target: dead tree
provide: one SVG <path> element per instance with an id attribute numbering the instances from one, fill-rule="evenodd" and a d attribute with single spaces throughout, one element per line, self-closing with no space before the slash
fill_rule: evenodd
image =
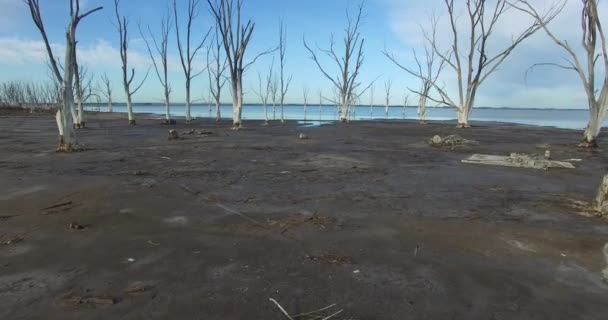
<path id="1" fill-rule="evenodd" d="M 106 99 L 108 103 L 108 110 L 109 112 L 113 112 L 113 91 L 110 79 L 108 78 L 107 74 L 104 73 L 101 77 L 102 83 L 102 85 L 97 86 L 100 88 L 99 91 Z"/>
<path id="2" fill-rule="evenodd" d="M 270 67 L 268 75 L 263 78 L 261 73 L 258 72 L 258 87 L 259 89 L 255 92 L 260 99 L 261 104 L 262 103 L 265 120 L 264 124 L 266 127 L 269 123 L 268 114 L 268 108 L 267 110 L 269 100 L 272 92 L 272 86 L 274 67 L 274 60 Z"/>
<path id="3" fill-rule="evenodd" d="M 403 101 L 403 110 L 402 115 L 404 120 L 406 117 L 406 111 L 408 104 L 409 100 L 409 96 L 408 94 L 404 94 Z"/>
<path id="4" fill-rule="evenodd" d="M 129 68 L 128 59 L 128 30 L 129 22 L 126 16 L 121 17 L 119 10 L 120 0 L 114 0 L 115 15 L 117 23 L 116 26 L 119 36 L 120 44 L 120 51 L 122 66 L 122 72 L 123 84 L 127 105 L 127 109 L 129 125 L 135 125 L 136 123 L 133 112 L 132 97 L 143 85 L 149 74 L 149 69 L 142 81 L 135 89 L 131 89 L 135 75 L 135 69 L 131 68 L 130 77 L 128 73 Z"/>
<path id="5" fill-rule="evenodd" d="M 359 91 L 361 85 L 358 79 L 364 60 L 364 54 L 363 50 L 365 39 L 361 37 L 360 29 L 362 21 L 363 5 L 358 5 L 358 12 L 356 16 L 352 18 L 347 9 L 347 26 L 345 30 L 344 40 L 344 54 L 339 56 L 336 50 L 333 35 L 331 36 L 329 49 L 322 49 L 317 46 L 317 50 L 327 55 L 337 66 L 340 72 L 334 76 L 330 75 L 328 69 L 322 65 L 318 54 L 304 40 L 304 46 L 311 53 L 311 58 L 315 63 L 321 72 L 335 87 L 339 91 L 340 121 L 344 123 L 348 122 L 348 114 L 353 101 L 357 99 L 355 92 Z M 360 90 L 361 94 L 367 90 Z"/>
<path id="6" fill-rule="evenodd" d="M 189 123 L 192 121 L 191 112 L 191 99 L 190 95 L 191 89 L 191 84 L 192 80 L 204 72 L 205 68 L 197 73 L 194 73 L 193 66 L 193 62 L 198 52 L 204 45 L 210 33 L 211 29 L 209 29 L 197 46 L 193 48 L 191 44 L 192 28 L 194 20 L 198 17 L 200 0 L 188 0 L 188 10 L 186 22 L 187 22 L 185 40 L 181 39 L 178 13 L 176 0 L 174 0 L 173 3 L 175 27 L 179 54 L 181 63 L 186 80 L 185 84 L 186 90 L 186 122 Z"/>
<path id="7" fill-rule="evenodd" d="M 304 120 L 308 119 L 307 118 L 307 108 L 308 104 L 309 90 L 307 86 L 303 87 L 303 98 L 304 116 Z"/>
<path id="8" fill-rule="evenodd" d="M 165 124 L 171 124 L 176 122 L 171 119 L 171 108 L 170 97 L 172 89 L 168 79 L 168 51 L 169 35 L 171 31 L 171 26 L 172 22 L 168 11 L 163 17 L 161 21 L 159 38 L 157 38 L 149 25 L 146 27 L 153 46 L 151 46 L 150 42 L 146 37 L 140 25 L 139 28 L 140 33 L 144 41 L 158 79 L 163 89 L 165 108 Z"/>
<path id="9" fill-rule="evenodd" d="M 284 72 L 286 61 L 287 38 L 283 20 L 280 20 L 279 27 L 279 45 L 280 67 L 280 105 L 281 119 L 281 123 L 285 123 L 284 114 L 284 108 L 285 98 L 289 89 L 292 79 L 291 74 L 286 80 Z"/>
<path id="10" fill-rule="evenodd" d="M 273 120 L 276 120 L 276 106 L 278 97 L 279 83 L 277 78 L 274 74 L 272 78 L 271 90 L 272 104 Z"/>
<path id="11" fill-rule="evenodd" d="M 270 50 L 257 55 L 248 63 L 244 63 L 246 51 L 252 37 L 255 25 L 250 19 L 245 24 L 241 19 L 241 15 L 242 5 L 244 0 L 207 0 L 213 15 L 216 21 L 216 25 L 220 33 L 228 62 L 231 84 L 233 104 L 233 128 L 240 128 L 242 124 L 243 88 L 242 82 L 244 73 L 247 68 L 256 62 L 259 57 L 275 50 Z"/>
<path id="12" fill-rule="evenodd" d="M 223 58 L 221 53 L 223 45 L 219 32 L 219 28 L 215 27 L 215 37 L 209 46 L 207 52 L 207 67 L 209 79 L 209 91 L 215 102 L 216 114 L 216 122 L 221 121 L 221 92 L 228 78 L 224 75 L 226 70 L 228 67 L 227 58 Z M 212 54 L 212 61 L 210 58 Z"/>
<path id="13" fill-rule="evenodd" d="M 426 40 L 439 59 L 456 74 L 458 92 L 457 99 L 450 96 L 445 88 L 439 85 L 436 79 L 429 77 L 427 73 L 408 72 L 424 81 L 430 81 L 439 97 L 434 97 L 429 94 L 425 95 L 429 100 L 452 107 L 456 110 L 457 115 L 458 127 L 463 128 L 469 127 L 469 118 L 475 103 L 477 93 L 482 84 L 489 78 L 517 47 L 547 23 L 554 19 L 561 9 L 553 6 L 542 17 L 541 21 L 534 21 L 522 31 L 513 35 L 509 44 L 494 53 L 489 52 L 490 43 L 494 37 L 497 25 L 512 6 L 507 0 L 463 0 L 467 25 L 462 29 L 457 22 L 458 12 L 455 7 L 454 0 L 444 0 L 448 13 L 450 24 L 451 42 L 448 50 L 443 51 L 440 47 L 435 36 L 437 32 L 437 20 L 433 19 L 431 34 L 424 32 Z M 467 41 L 459 41 L 462 36 Z"/>
<path id="14" fill-rule="evenodd" d="M 582 29 L 582 37 L 581 42 L 585 55 L 581 58 L 568 42 L 559 38 L 548 26 L 545 18 L 527 0 L 516 0 L 515 4 L 518 9 L 531 15 L 542 27 L 548 36 L 570 56 L 570 60 L 567 60 L 566 64 L 552 63 L 541 63 L 534 66 L 545 65 L 554 66 L 568 70 L 574 70 L 580 78 L 586 94 L 590 117 L 581 145 L 585 147 L 597 147 L 597 139 L 605 119 L 608 106 L 608 46 L 601 20 L 597 0 L 581 0 L 582 4 L 580 25 Z M 602 62 L 603 72 L 601 87 L 597 88 L 596 68 L 598 62 Z M 562 2 L 560 10 L 566 3 Z"/>
<path id="15" fill-rule="evenodd" d="M 389 112 L 390 101 L 391 95 L 392 84 L 392 80 L 390 79 L 388 79 L 385 83 L 385 118 L 388 118 Z"/>
<path id="16" fill-rule="evenodd" d="M 86 68 L 80 66 L 77 60 L 76 54 L 76 50 L 74 50 L 74 74 L 75 78 L 74 85 L 75 89 L 76 103 L 78 107 L 77 110 L 73 110 L 73 114 L 77 115 L 73 119 L 74 126 L 79 129 L 85 127 L 84 112 L 84 106 L 89 99 L 97 94 L 94 92 L 93 83 L 93 75 L 89 76 Z"/>
<path id="17" fill-rule="evenodd" d="M 433 84 L 437 83 L 438 79 L 442 72 L 446 64 L 446 60 L 439 57 L 433 47 L 434 38 L 436 38 L 434 32 L 433 35 L 425 41 L 424 50 L 424 61 L 419 57 L 415 49 L 412 49 L 417 68 L 410 68 L 398 61 L 394 54 L 389 54 L 386 48 L 382 53 L 397 66 L 410 74 L 415 74 L 418 79 L 420 79 L 420 91 L 413 90 L 409 88 L 408 89 L 419 96 L 418 105 L 418 116 L 420 124 L 426 124 L 426 109 L 428 97 L 431 93 L 431 89 L 433 89 Z M 436 31 L 437 18 L 433 17 L 431 19 L 433 26 L 432 31 Z M 425 32 L 421 27 L 423 33 Z"/>
<path id="18" fill-rule="evenodd" d="M 31 15 L 33 21 L 40 33 L 43 39 L 51 68 L 57 82 L 62 84 L 62 103 L 56 115 L 56 119 L 59 131 L 60 139 L 57 151 L 69 152 L 73 149 L 77 142 L 75 133 L 71 125 L 74 100 L 73 84 L 75 68 L 74 67 L 74 61 L 76 46 L 76 33 L 78 25 L 84 18 L 95 12 L 103 9 L 103 7 L 98 7 L 80 14 L 80 0 L 70 0 L 70 21 L 67 28 L 66 35 L 66 45 L 65 60 L 63 66 L 63 76 L 61 72 L 59 64 L 51 48 L 41 14 L 39 0 L 25 0 Z"/>

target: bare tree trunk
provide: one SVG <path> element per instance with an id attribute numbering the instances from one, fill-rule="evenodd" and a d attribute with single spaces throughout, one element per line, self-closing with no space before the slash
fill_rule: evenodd
<path id="1" fill-rule="evenodd" d="M 139 27 L 140 33 L 146 45 L 149 56 L 152 61 L 155 72 L 159 81 L 163 87 L 165 108 L 165 124 L 172 124 L 176 122 L 171 119 L 170 97 L 171 91 L 171 86 L 168 79 L 168 51 L 169 35 L 171 31 L 171 16 L 169 12 L 166 12 L 161 21 L 159 37 L 156 36 L 148 24 L 148 32 L 154 46 L 155 53 L 153 51 L 150 42 L 145 35 L 140 25 Z"/>
<path id="2" fill-rule="evenodd" d="M 216 102 L 216 122 L 220 122 L 221 120 L 221 104 L 218 102 Z"/>
<path id="3" fill-rule="evenodd" d="M 186 86 L 186 123 L 190 124 L 192 122 L 191 109 L 191 104 L 190 89 L 190 85 L 189 82 Z"/>
<path id="4" fill-rule="evenodd" d="M 242 126 L 242 115 L 243 93 L 242 81 L 244 71 L 256 61 L 261 56 L 274 51 L 272 50 L 259 54 L 250 62 L 246 64 L 244 62 L 245 53 L 252 36 L 254 30 L 255 24 L 250 21 L 242 25 L 241 16 L 241 12 L 243 0 L 219 0 L 215 1 L 211 0 L 207 0 L 213 15 L 216 21 L 216 25 L 222 40 L 229 66 L 232 89 L 233 107 L 233 126 L 236 130 Z"/>
<path id="5" fill-rule="evenodd" d="M 74 66 L 76 54 L 76 32 L 79 22 L 90 14 L 103 9 L 103 7 L 98 7 L 80 15 L 80 4 L 79 0 L 70 0 L 70 22 L 67 29 L 66 36 L 66 47 L 64 67 L 64 75 L 62 76 L 56 59 L 54 55 L 45 29 L 40 10 L 39 0 L 25 0 L 33 21 L 43 38 L 50 65 L 57 83 L 63 83 L 62 94 L 62 103 L 56 115 L 56 120 L 58 127 L 60 141 L 57 151 L 71 152 L 77 143 L 73 128 L 71 124 L 72 116 L 72 111 L 74 107 L 73 78 L 75 70 Z"/>
<path id="6" fill-rule="evenodd" d="M 339 118 L 341 123 L 347 123 L 349 119 L 349 113 L 351 104 L 358 99 L 358 97 L 371 87 L 372 83 L 356 95 L 361 84 L 358 80 L 360 69 L 364 60 L 363 48 L 365 41 L 361 36 L 360 31 L 363 13 L 363 4 L 358 6 L 358 14 L 353 18 L 347 10 L 347 16 L 348 22 L 343 40 L 344 46 L 344 54 L 339 56 L 334 48 L 335 44 L 332 36 L 329 49 L 318 49 L 329 56 L 333 63 L 337 64 L 340 74 L 332 77 L 326 70 L 321 63 L 318 54 L 304 41 L 304 45 L 307 50 L 311 54 L 311 58 L 315 63 L 321 72 L 333 85 L 339 92 L 339 98 L 336 102 L 339 106 Z"/>
<path id="7" fill-rule="evenodd" d="M 419 98 L 418 115 L 420 124 L 426 124 L 426 108 L 427 100 L 426 95 L 430 94 L 429 93 L 428 91 L 425 93 L 420 95 Z"/>
<path id="8" fill-rule="evenodd" d="M 204 69 L 198 73 L 194 74 L 192 64 L 199 50 L 203 47 L 206 40 L 210 33 L 211 29 L 206 33 L 199 45 L 192 50 L 191 45 L 191 41 L 192 27 L 194 20 L 198 17 L 200 0 L 188 0 L 188 13 L 186 21 L 187 25 L 185 43 L 185 48 L 183 47 L 180 32 L 178 13 L 176 0 L 174 0 L 173 3 L 175 24 L 176 30 L 178 48 L 180 59 L 186 80 L 186 122 L 190 124 L 192 120 L 191 111 L 191 81 L 207 69 Z"/>
<path id="9" fill-rule="evenodd" d="M 127 110 L 129 125 L 135 125 L 136 123 L 133 112 L 132 97 L 143 85 L 149 73 L 149 70 L 139 85 L 133 90 L 131 90 L 131 85 L 134 79 L 135 73 L 135 69 L 131 68 L 131 75 L 128 77 L 128 29 L 129 21 L 125 16 L 121 17 L 119 11 L 120 0 L 114 0 L 115 15 L 117 22 L 116 26 L 119 35 L 120 45 L 120 52 L 122 65 L 121 70 L 122 70 L 123 88 L 124 88 L 127 105 Z"/>
<path id="10" fill-rule="evenodd" d="M 596 205 L 600 214 L 604 215 L 608 215 L 608 175 L 605 175 L 599 188 L 598 193 L 596 199 Z"/>

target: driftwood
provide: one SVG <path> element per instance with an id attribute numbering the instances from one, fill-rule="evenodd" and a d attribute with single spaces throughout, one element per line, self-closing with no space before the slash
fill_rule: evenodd
<path id="1" fill-rule="evenodd" d="M 315 311 L 303 313 L 295 315 L 290 315 L 275 299 L 271 298 L 269 300 L 275 304 L 286 317 L 290 320 L 294 320 L 298 319 L 303 320 L 327 320 L 331 319 L 340 314 L 345 310 L 341 309 L 336 312 L 336 304 L 330 305 Z"/>
<path id="2" fill-rule="evenodd" d="M 574 165 L 571 162 L 550 160 L 542 156 L 513 153 L 509 156 L 483 155 L 479 154 L 475 154 L 461 162 L 471 164 L 513 167 L 524 168 L 542 169 L 546 170 L 550 168 L 560 168 L 575 169 Z"/>
<path id="3" fill-rule="evenodd" d="M 437 147 L 452 147 L 464 145 L 474 145 L 479 143 L 473 140 L 469 140 L 462 137 L 458 135 L 451 135 L 443 137 L 439 136 L 440 135 L 436 135 L 427 142 L 432 146 Z"/>
<path id="4" fill-rule="evenodd" d="M 606 175 L 603 179 L 602 183 L 599 188 L 598 194 L 596 198 L 596 202 L 597 208 L 601 216 L 602 215 L 608 215 L 608 175 Z"/>

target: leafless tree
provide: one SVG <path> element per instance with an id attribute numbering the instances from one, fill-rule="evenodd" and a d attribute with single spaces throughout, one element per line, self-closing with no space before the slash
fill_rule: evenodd
<path id="1" fill-rule="evenodd" d="M 264 78 L 260 72 L 258 72 L 258 88 L 255 92 L 259 97 L 263 107 L 264 117 L 265 115 L 265 121 L 264 125 L 268 125 L 269 121 L 268 116 L 268 103 L 272 93 L 272 87 L 274 68 L 274 60 L 270 67 L 268 74 Z"/>
<path id="2" fill-rule="evenodd" d="M 285 78 L 286 53 L 287 47 L 287 37 L 285 28 L 283 20 L 280 20 L 279 25 L 279 45 L 280 67 L 280 105 L 281 119 L 281 123 L 285 123 L 284 114 L 284 108 L 285 98 L 289 89 L 291 82 L 293 77 L 291 75 L 287 78 Z"/>
<path id="3" fill-rule="evenodd" d="M 151 41 L 147 39 L 147 37 L 139 24 L 139 28 L 140 34 L 144 40 L 146 47 L 154 68 L 157 77 L 163 88 L 165 108 L 165 124 L 173 124 L 175 121 L 171 119 L 171 108 L 170 97 L 172 89 L 168 79 L 168 47 L 172 23 L 170 14 L 166 11 L 161 21 L 159 38 L 156 36 L 148 24 L 147 29 Z"/>
<path id="4" fill-rule="evenodd" d="M 139 85 L 134 88 L 136 89 L 131 89 L 135 74 L 135 69 L 131 68 L 130 77 L 128 73 L 129 68 L 128 59 L 128 32 L 129 22 L 126 16 L 121 17 L 119 10 L 120 0 L 114 0 L 115 15 L 117 23 L 116 26 L 119 36 L 120 44 L 120 51 L 122 66 L 122 71 L 123 85 L 127 102 L 127 111 L 130 126 L 136 124 L 133 113 L 132 97 L 143 85 L 149 74 L 149 69 Z"/>
<path id="5" fill-rule="evenodd" d="M 385 117 L 388 118 L 389 112 L 390 101 L 391 95 L 392 84 L 392 80 L 390 79 L 388 79 L 385 83 Z"/>
<path id="6" fill-rule="evenodd" d="M 247 63 L 244 62 L 246 50 L 252 37 L 255 25 L 250 19 L 245 24 L 241 19 L 241 13 L 244 0 L 207 0 L 216 22 L 217 27 L 220 33 L 228 62 L 229 67 L 233 102 L 233 128 L 241 128 L 242 122 L 243 90 L 242 82 L 244 73 L 247 68 L 257 61 L 259 57 L 275 50 L 271 50 L 258 54 L 254 59 Z"/>
<path id="7" fill-rule="evenodd" d="M 105 72 L 101 77 L 102 84 L 97 86 L 99 87 L 99 91 L 106 99 L 108 103 L 108 110 L 109 112 L 113 112 L 113 91 L 111 82 L 109 78 Z"/>
<path id="8" fill-rule="evenodd" d="M 273 74 L 271 88 L 272 108 L 273 116 L 273 120 L 276 120 L 276 106 L 278 97 L 279 83 L 278 79 L 275 74 L 274 76 Z"/>
<path id="9" fill-rule="evenodd" d="M 307 120 L 307 111 L 308 103 L 309 91 L 308 87 L 304 86 L 302 90 L 303 90 L 303 100 L 304 116 L 304 120 Z"/>
<path id="10" fill-rule="evenodd" d="M 207 68 L 203 68 L 198 73 L 194 73 L 193 62 L 198 52 L 204 45 L 210 33 L 211 29 L 204 35 L 196 47 L 192 47 L 191 43 L 192 31 L 192 26 L 199 13 L 200 0 L 188 0 L 188 9 L 186 23 L 187 21 L 185 41 L 182 39 L 180 33 L 180 20 L 178 16 L 178 12 L 176 0 L 173 0 L 174 17 L 178 49 L 182 66 L 186 80 L 186 122 L 189 123 L 192 121 L 191 112 L 191 99 L 190 95 L 191 89 L 191 84 L 192 80 L 204 72 Z"/>
<path id="11" fill-rule="evenodd" d="M 347 26 L 345 30 L 344 40 L 344 54 L 339 56 L 336 50 L 333 35 L 331 36 L 329 49 L 322 49 L 317 46 L 317 50 L 326 55 L 336 64 L 340 72 L 334 76 L 330 75 L 328 69 L 322 65 L 317 51 L 312 49 L 304 39 L 304 45 L 311 55 L 311 59 L 315 62 L 323 75 L 336 87 L 339 92 L 340 118 L 342 123 L 348 122 L 348 115 L 351 104 L 359 97 L 355 94 L 358 90 L 360 95 L 368 89 L 359 90 L 361 85 L 358 79 L 364 60 L 364 53 L 363 49 L 365 41 L 360 32 L 363 12 L 363 5 L 359 4 L 357 13 L 355 17 L 351 16 L 347 9 Z"/>
<path id="12" fill-rule="evenodd" d="M 78 107 L 76 113 L 72 112 L 77 115 L 73 120 L 75 128 L 85 128 L 84 111 L 84 106 L 92 97 L 96 95 L 93 84 L 94 75 L 89 75 L 88 69 L 79 65 L 76 55 L 76 50 L 74 50 L 74 71 L 75 79 L 74 83 L 76 99 L 76 103 Z"/>
<path id="13" fill-rule="evenodd" d="M 515 0 L 514 5 L 520 10 L 527 13 L 536 19 L 549 37 L 569 55 L 570 59 L 565 64 L 553 63 L 541 63 L 534 66 L 545 65 L 554 66 L 568 70 L 573 70 L 579 75 L 585 91 L 590 114 L 590 118 L 581 145 L 585 147 L 597 147 L 597 140 L 606 116 L 606 112 L 608 108 L 608 47 L 603 27 L 600 18 L 600 14 L 598 6 L 598 0 L 581 0 L 582 4 L 580 26 L 582 30 L 582 39 L 581 43 L 585 53 L 584 57 L 580 57 L 572 46 L 566 40 L 560 40 L 556 34 L 549 28 L 543 16 L 526 0 Z M 596 75 L 596 67 L 598 62 L 603 63 L 603 80 L 598 89 L 598 79 Z M 561 6 L 565 5 L 565 2 L 561 2 Z"/>
<path id="14" fill-rule="evenodd" d="M 458 25 L 457 19 L 458 11 L 455 6 L 454 0 L 444 0 L 448 13 L 450 25 L 451 38 L 450 49 L 444 51 L 440 47 L 435 36 L 437 32 L 437 20 L 433 19 L 431 33 L 423 32 L 426 40 L 431 48 L 443 63 L 456 74 L 458 93 L 457 99 L 452 98 L 444 87 L 440 85 L 425 73 L 408 69 L 403 69 L 424 81 L 430 81 L 439 97 L 432 97 L 429 93 L 425 96 L 430 100 L 455 108 L 458 121 L 458 127 L 463 128 L 469 127 L 469 120 L 471 112 L 475 104 L 476 95 L 480 87 L 498 68 L 516 48 L 545 24 L 553 20 L 560 11 L 559 7 L 553 6 L 542 16 L 541 21 L 534 21 L 522 31 L 513 35 L 509 44 L 494 53 L 489 52 L 490 43 L 494 37 L 497 25 L 512 6 L 507 0 L 467 0 L 458 2 L 464 4 L 466 15 L 466 26 L 462 27 Z M 466 45 L 463 49 L 460 37 L 467 38 Z"/>
<path id="15" fill-rule="evenodd" d="M 323 94 L 321 88 L 319 91 L 319 113 L 320 119 L 322 118 L 323 108 Z"/>
<path id="16" fill-rule="evenodd" d="M 37 107 L 55 107 L 61 102 L 58 96 L 60 92 L 53 81 L 49 81 L 40 83 L 36 83 L 15 81 L 9 81 L 0 84 L 0 106 L 24 107 L 29 106 L 32 111 Z"/>
<path id="17" fill-rule="evenodd" d="M 403 98 L 403 109 L 402 114 L 404 120 L 406 117 L 406 110 L 408 105 L 409 99 L 409 95 L 406 93 Z"/>
<path id="18" fill-rule="evenodd" d="M 24 0 L 28 6 L 33 21 L 40 33 L 43 39 L 53 73 L 58 83 L 62 83 L 62 103 L 56 115 L 56 119 L 59 131 L 60 141 L 58 151 L 71 152 L 76 143 L 76 136 L 70 123 L 72 119 L 72 112 L 74 101 L 73 83 L 74 77 L 74 52 L 76 49 L 76 31 L 79 23 L 86 17 L 95 12 L 103 9 L 103 7 L 98 7 L 80 14 L 80 0 L 69 0 L 70 8 L 70 21 L 67 28 L 66 37 L 66 49 L 64 66 L 62 75 L 58 62 L 52 50 L 42 18 L 40 9 L 39 0 Z"/>
<path id="19" fill-rule="evenodd" d="M 220 36 L 219 28 L 216 25 L 215 30 L 215 36 L 213 40 L 210 44 L 207 51 L 207 58 L 209 82 L 209 91 L 215 102 L 216 114 L 216 122 L 221 121 L 221 93 L 224 86 L 228 79 L 225 75 L 225 72 L 228 67 L 228 61 L 226 57 L 222 57 L 222 49 L 223 45 Z"/>
<path id="20" fill-rule="evenodd" d="M 426 124 L 426 111 L 427 101 L 434 84 L 437 83 L 438 79 L 442 72 L 446 64 L 446 60 L 439 57 L 436 50 L 432 49 L 436 38 L 437 23 L 437 19 L 434 15 L 431 19 L 433 34 L 425 40 L 423 61 L 418 55 L 415 49 L 412 49 L 417 68 L 411 68 L 404 65 L 396 58 L 394 54 L 390 53 L 385 49 L 382 53 L 397 66 L 410 74 L 415 74 L 420 80 L 420 91 L 413 90 L 409 88 L 407 89 L 419 95 L 418 108 L 418 115 L 420 124 Z M 424 28 L 420 30 L 424 33 Z"/>

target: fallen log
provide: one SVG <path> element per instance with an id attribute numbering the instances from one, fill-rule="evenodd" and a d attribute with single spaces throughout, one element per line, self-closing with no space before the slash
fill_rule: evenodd
<path id="1" fill-rule="evenodd" d="M 557 168 L 576 169 L 572 163 L 564 161 L 549 160 L 543 156 L 541 156 L 512 153 L 510 156 L 503 156 L 489 155 L 475 154 L 466 159 L 462 160 L 462 163 L 473 164 L 499 166 L 524 168 L 541 169 L 546 170 L 550 168 Z"/>

